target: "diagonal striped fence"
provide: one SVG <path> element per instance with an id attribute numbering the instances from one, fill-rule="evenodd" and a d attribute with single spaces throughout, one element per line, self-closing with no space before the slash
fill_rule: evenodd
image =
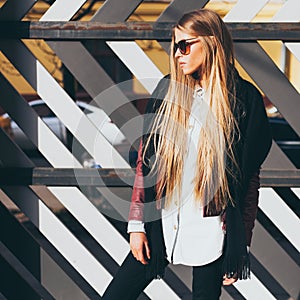
<path id="1" fill-rule="evenodd" d="M 144 91 L 142 98 L 146 101 L 164 73 L 139 43 L 146 40 L 156 42 L 163 58 L 167 59 L 171 26 L 184 12 L 211 5 L 216 1 L 186 0 L 163 1 L 164 6 L 158 18 L 150 22 L 132 20 L 137 8 L 150 1 L 134 0 L 108 0 L 100 4 L 90 20 L 83 22 L 73 20 L 83 7 L 98 1 L 72 0 L 55 0 L 47 9 L 39 20 L 31 21 L 25 18 L 32 14 L 37 4 L 34 0 L 6 0 L 0 8 L 0 44 L 1 56 L 37 94 L 60 122 L 71 143 L 65 143 L 24 97 L 14 81 L 3 71 L 0 75 L 1 96 L 0 106 L 20 128 L 46 163 L 46 168 L 41 168 L 15 140 L 8 130 L 0 128 L 0 161 L 1 165 L 0 192 L 1 229 L 0 258 L 1 268 L 0 299 L 99 299 L 129 250 L 126 223 L 132 183 L 134 175 L 128 155 L 122 155 L 122 150 L 105 135 L 105 123 L 108 115 L 115 125 L 115 139 L 124 135 L 129 145 L 126 152 L 137 147 L 142 119 L 137 103 L 137 96 L 131 94 L 136 85 Z M 262 169 L 259 209 L 251 248 L 252 268 L 251 280 L 238 282 L 231 287 L 223 288 L 221 299 L 298 299 L 300 283 L 299 255 L 300 245 L 299 201 L 300 195 L 299 161 L 287 155 L 283 145 L 274 139 L 271 151 Z M 300 133 L 299 113 L 300 109 L 300 97 L 296 86 L 276 63 L 261 40 L 278 40 L 281 44 L 283 56 L 300 60 L 300 13 L 298 0 L 286 0 L 269 22 L 259 23 L 254 19 L 267 4 L 267 0 L 235 1 L 224 18 L 233 35 L 237 60 L 240 70 L 253 81 L 268 99 L 275 105 L 298 137 Z M 165 280 L 153 281 L 146 289 L 139 299 L 191 299 L 191 268 L 181 266 L 168 266 Z M 88 95 L 98 112 L 95 117 L 86 109 L 79 108 L 74 93 L 53 74 L 42 57 L 34 51 L 29 42 L 39 39 Z M 117 81 L 109 72 L 104 56 L 97 60 L 92 50 L 93 41 L 102 41 L 102 46 L 129 75 L 126 82 Z M 86 168 L 82 159 L 83 152 L 92 161 L 96 161 L 102 168 Z"/>

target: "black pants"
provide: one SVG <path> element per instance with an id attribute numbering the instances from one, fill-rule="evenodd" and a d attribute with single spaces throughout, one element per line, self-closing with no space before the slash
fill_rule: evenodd
<path id="1" fill-rule="evenodd" d="M 144 265 L 139 262 L 129 253 L 113 279 L 106 290 L 102 298 L 104 300 L 134 300 L 138 297 L 151 281 L 152 280 L 146 280 L 145 275 L 145 271 L 148 265 Z M 222 257 L 211 263 L 203 266 L 193 267 L 193 282 L 192 286 L 193 294 L 193 300 L 218 300 L 221 294 L 222 278 Z"/>

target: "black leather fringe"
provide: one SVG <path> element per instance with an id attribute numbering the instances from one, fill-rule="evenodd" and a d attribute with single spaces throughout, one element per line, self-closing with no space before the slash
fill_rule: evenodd
<path id="1" fill-rule="evenodd" d="M 146 269 L 146 278 L 149 279 L 161 279 L 164 277 L 165 273 L 165 268 L 166 266 L 164 257 L 160 258 L 156 255 L 154 256 L 152 256 Z"/>
<path id="2" fill-rule="evenodd" d="M 223 272 L 227 277 L 228 278 L 236 278 L 241 280 L 250 279 L 250 259 L 249 254 L 242 256 L 238 259 L 237 258 L 230 255 L 225 254 L 223 262 Z"/>
<path id="3" fill-rule="evenodd" d="M 165 274 L 165 269 L 168 263 L 166 257 L 166 253 L 164 241 L 163 236 L 161 220 L 153 221 L 149 223 L 146 223 L 146 230 L 151 251 L 151 257 L 148 263 L 146 270 L 146 279 L 162 279 Z"/>

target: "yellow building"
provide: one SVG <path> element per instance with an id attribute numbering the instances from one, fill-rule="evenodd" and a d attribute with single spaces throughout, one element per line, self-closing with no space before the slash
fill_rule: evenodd
<path id="1" fill-rule="evenodd" d="M 283 45 L 282 41 L 259 41 L 260 44 L 277 65 L 287 76 L 298 91 L 300 90 L 300 63 Z M 62 64 L 59 59 L 47 45 L 43 40 L 22 40 L 26 45 L 38 59 L 56 79 L 61 84 L 63 84 Z M 0 55 L 0 70 L 19 92 L 28 99 L 33 99 L 38 97 L 32 88 L 9 62 L 1 52 Z M 127 21 L 155 21 L 164 9 L 169 5 L 170 1 L 145 1 L 141 3 Z M 160 70 L 164 74 L 168 73 L 168 57 L 157 41 L 151 40 L 139 40 L 137 42 L 144 51 Z M 270 0 L 256 16 L 252 22 L 270 22 L 272 18 L 285 2 L 285 0 Z M 94 1 L 88 0 L 74 17 L 72 20 L 89 21 L 103 3 L 103 1 Z M 219 13 L 223 18 L 232 8 L 236 4 L 237 0 L 210 0 L 206 7 L 214 10 Z M 38 21 L 50 6 L 47 2 L 52 2 L 47 0 L 37 2 L 23 20 L 27 20 Z M 96 59 L 100 56 L 106 55 L 106 59 L 113 54 L 109 55 L 110 51 L 99 51 L 99 43 L 92 46 L 92 49 L 96 49 L 96 54 L 91 50 Z M 248 79 L 251 80 L 244 70 L 237 64 L 239 70 L 242 75 Z M 77 97 L 84 97 L 84 93 L 80 93 Z M 6 1 L 0 0 L 0 7 Z M 118 72 L 118 66 L 116 68 L 113 73 Z M 117 80 L 122 80 L 119 75 Z M 114 74 L 110 74 L 114 80 Z"/>

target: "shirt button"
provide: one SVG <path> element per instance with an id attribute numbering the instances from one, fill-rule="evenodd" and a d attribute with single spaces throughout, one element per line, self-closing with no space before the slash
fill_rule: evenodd
<path id="1" fill-rule="evenodd" d="M 177 230 L 177 226 L 175 224 L 173 228 L 175 229 L 173 230 Z"/>

